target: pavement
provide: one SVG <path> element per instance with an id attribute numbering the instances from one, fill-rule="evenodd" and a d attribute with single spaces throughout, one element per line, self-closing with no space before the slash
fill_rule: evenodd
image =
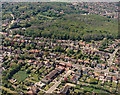
<path id="1" fill-rule="evenodd" d="M 64 76 L 60 78 L 59 81 L 56 82 L 51 88 L 46 91 L 46 93 L 52 93 L 61 83 L 61 82 L 64 78 L 65 77 L 69 76 L 71 74 L 72 70 L 68 70 L 70 71 L 67 71 L 67 73 L 63 75 Z"/>

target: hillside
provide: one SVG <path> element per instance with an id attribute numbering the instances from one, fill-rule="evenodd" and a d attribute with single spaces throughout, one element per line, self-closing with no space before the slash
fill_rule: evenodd
<path id="1" fill-rule="evenodd" d="M 90 11 L 85 11 L 89 4 L 80 3 L 77 5 L 75 5 L 71 3 L 56 3 L 52 2 L 54 3 L 8 3 L 3 3 L 3 13 L 2 20 L 3 18 L 3 23 L 6 23 L 6 19 L 7 20 L 9 24 L 12 19 L 11 14 L 13 14 L 15 18 L 16 23 L 10 26 L 11 31 L 13 29 L 19 28 L 19 30 L 15 31 L 13 31 L 13 34 L 21 34 L 27 36 L 33 36 L 33 37 L 37 36 L 42 37 L 40 36 L 46 37 L 60 39 L 65 39 L 78 40 L 82 39 L 87 41 L 94 40 L 100 40 L 104 38 L 104 37 L 111 38 L 115 38 L 117 37 L 118 29 L 118 24 L 117 19 L 112 19 L 108 17 L 101 16 L 97 14 L 84 15 L 82 15 L 87 13 Z M 106 3 L 107 5 L 111 5 L 112 7 L 105 9 L 112 11 L 115 4 L 110 3 Z M 101 12 L 100 10 L 95 11 L 95 9 L 92 9 L 96 12 Z M 6 32 L 5 29 L 6 28 L 2 28 L 4 32 Z M 21 28 L 25 28 L 25 31 L 21 30 Z M 80 8 L 85 8 L 85 10 L 81 10 Z M 101 10 L 105 8 L 104 7 L 102 8 L 101 6 Z M 102 3 L 101 3 L 101 5 L 106 5 Z M 9 9 L 8 7 L 9 5 Z"/>
<path id="2" fill-rule="evenodd" d="M 36 25 L 38 33 L 42 36 L 47 37 L 60 39 L 64 39 L 79 40 L 81 39 L 89 41 L 90 40 L 100 40 L 104 38 L 105 37 L 109 38 L 113 38 L 117 37 L 118 27 L 117 29 L 118 25 L 117 20 L 113 20 L 108 18 L 96 15 L 90 15 L 84 16 L 86 15 L 73 14 L 75 15 L 71 14 L 73 15 L 67 15 L 63 17 L 59 18 L 58 18 L 55 20 L 51 22 L 48 21 L 47 23 L 45 22 L 41 24 L 38 26 Z M 33 31 L 31 32 L 35 31 L 36 33 L 36 30 L 32 27 L 33 25 L 26 30 L 28 32 Z M 35 25 L 34 26 L 35 28 Z"/>

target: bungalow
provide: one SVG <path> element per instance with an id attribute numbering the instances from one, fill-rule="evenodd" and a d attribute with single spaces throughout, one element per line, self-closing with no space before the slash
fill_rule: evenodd
<path id="1" fill-rule="evenodd" d="M 50 53 L 49 56 L 54 57 L 56 57 L 56 54 L 52 53 Z"/>
<path id="2" fill-rule="evenodd" d="M 17 38 L 20 38 L 20 35 L 18 34 L 14 36 Z"/>
<path id="3" fill-rule="evenodd" d="M 76 63 L 78 61 L 75 59 L 71 59 L 71 62 Z"/>
<path id="4" fill-rule="evenodd" d="M 83 60 L 78 59 L 78 63 L 83 64 Z"/>
<path id="5" fill-rule="evenodd" d="M 28 92 L 27 90 L 26 95 L 34 95 L 33 91 L 31 90 L 29 91 Z"/>
<path id="6" fill-rule="evenodd" d="M 19 60 L 18 63 L 23 63 L 24 61 L 23 60 Z"/>
<path id="7" fill-rule="evenodd" d="M 113 76 L 112 79 L 115 83 L 118 83 L 117 78 Z"/>
<path id="8" fill-rule="evenodd" d="M 106 68 L 106 65 L 105 64 L 101 64 L 101 68 L 104 69 Z"/>
<path id="9" fill-rule="evenodd" d="M 66 61 L 70 61 L 72 59 L 69 57 L 65 57 L 65 58 Z"/>
<path id="10" fill-rule="evenodd" d="M 109 69 L 114 69 L 112 70 L 117 71 L 117 68 L 116 67 L 112 67 Z"/>
<path id="11" fill-rule="evenodd" d="M 29 60 L 26 62 L 30 63 L 34 62 L 34 60 Z"/>
<path id="12" fill-rule="evenodd" d="M 87 44 L 85 45 L 88 47 L 91 45 Z"/>
<path id="13" fill-rule="evenodd" d="M 66 64 L 66 67 L 72 68 L 72 64 L 71 63 L 67 63 L 69 64 Z"/>
<path id="14" fill-rule="evenodd" d="M 17 41 L 16 37 L 15 39 L 13 39 L 14 42 L 18 42 Z"/>
<path id="15" fill-rule="evenodd" d="M 104 75 L 100 75 L 99 77 L 100 78 L 98 79 L 103 81 L 105 78 L 105 76 Z"/>
<path id="16" fill-rule="evenodd" d="M 64 63 L 59 63 L 59 65 L 66 67 L 66 64 Z"/>
<path id="17" fill-rule="evenodd" d="M 86 45 L 84 44 L 86 43 L 82 42 L 80 43 L 79 44 L 79 45 L 84 46 Z"/>
<path id="18" fill-rule="evenodd" d="M 94 75 L 96 77 L 97 77 L 101 74 L 95 72 Z"/>
<path id="19" fill-rule="evenodd" d="M 115 64 L 119 64 L 119 59 L 116 59 L 115 62 Z"/>
<path id="20" fill-rule="evenodd" d="M 106 76 L 106 81 L 110 82 L 112 79 L 112 77 L 110 76 Z"/>
<path id="21" fill-rule="evenodd" d="M 91 75 L 92 77 L 93 73 L 94 72 L 89 71 L 88 74 L 89 75 Z"/>
<path id="22" fill-rule="evenodd" d="M 86 60 L 87 61 L 84 61 L 85 64 L 89 64 L 90 62 Z"/>

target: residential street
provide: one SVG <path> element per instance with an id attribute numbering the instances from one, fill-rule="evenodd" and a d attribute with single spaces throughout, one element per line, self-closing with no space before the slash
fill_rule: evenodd
<path id="1" fill-rule="evenodd" d="M 114 59 L 115 55 L 117 52 L 119 48 L 116 48 L 114 52 L 111 54 L 110 53 L 110 57 L 107 62 L 108 62 L 108 66 L 112 66 L 111 65 Z"/>
<path id="2" fill-rule="evenodd" d="M 70 75 L 72 71 L 73 70 L 71 70 L 67 71 L 68 72 L 64 75 L 62 75 L 64 76 L 58 80 L 60 81 L 58 81 L 49 89 L 47 89 L 49 90 L 45 92 L 47 93 L 52 93 L 56 88 L 57 87 L 61 84 L 61 82 L 64 78 L 63 77 L 66 77 Z"/>

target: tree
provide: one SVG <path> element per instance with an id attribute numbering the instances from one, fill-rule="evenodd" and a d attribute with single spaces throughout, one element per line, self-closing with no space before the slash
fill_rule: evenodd
<path id="1" fill-rule="evenodd" d="M 97 84 L 97 80 L 95 78 L 91 78 L 90 81 L 91 84 Z"/>
<path id="2" fill-rule="evenodd" d="M 26 45 L 25 49 L 26 48 L 28 50 L 32 49 L 31 48 L 30 45 Z"/>
<path id="3" fill-rule="evenodd" d="M 67 77 L 65 77 L 64 80 L 66 83 L 68 81 Z"/>
<path id="4" fill-rule="evenodd" d="M 64 52 L 64 48 L 59 46 L 58 46 L 54 48 L 54 51 L 57 52 Z"/>
<path id="5" fill-rule="evenodd" d="M 28 74 L 32 72 L 31 71 L 29 68 L 27 71 Z"/>

